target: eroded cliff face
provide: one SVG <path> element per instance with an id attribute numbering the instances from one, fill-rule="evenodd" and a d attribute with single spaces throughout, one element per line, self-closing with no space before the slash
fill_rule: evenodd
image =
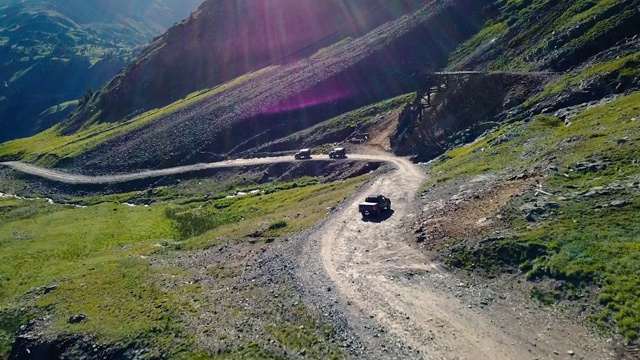
<path id="1" fill-rule="evenodd" d="M 275 0 L 258 2 L 250 0 L 210 0 L 202 4 L 199 10 L 158 38 L 124 71 L 106 86 L 93 105 L 102 111 L 99 121 L 118 121 L 127 115 L 140 109 L 150 109 L 167 104 L 194 91 L 213 86 L 267 66 L 285 63 L 308 56 L 320 49 L 347 38 L 360 36 L 385 23 L 424 6 L 424 1 L 408 0 L 390 2 L 382 0 L 328 1 L 302 0 Z M 88 111 L 80 111 L 71 123 L 81 124 L 92 116 Z M 73 132 L 77 127 L 71 126 L 68 132 Z"/>
<path id="2" fill-rule="evenodd" d="M 431 92 L 430 100 L 422 99 L 424 110 L 413 112 L 409 106 L 402 112 L 398 128 L 391 141 L 395 152 L 401 155 L 413 155 L 420 160 L 429 160 L 458 145 L 471 141 L 506 118 L 509 109 L 516 108 L 533 95 L 542 90 L 545 84 L 553 78 L 552 73 L 541 73 L 525 74 L 496 72 L 497 73 L 443 76 L 438 78 L 441 90 Z"/>

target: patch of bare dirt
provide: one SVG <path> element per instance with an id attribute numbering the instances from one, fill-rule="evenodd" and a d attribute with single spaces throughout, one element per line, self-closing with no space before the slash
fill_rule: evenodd
<path id="1" fill-rule="evenodd" d="M 381 116 L 381 119 L 368 129 L 370 136 L 367 145 L 383 150 L 388 150 L 391 148 L 391 144 L 390 140 L 398 125 L 398 119 L 403 109 L 397 109 Z"/>
<path id="2" fill-rule="evenodd" d="M 457 193 L 448 198 L 439 198 L 426 203 L 423 209 L 422 222 L 416 231 L 418 239 L 426 250 L 434 250 L 453 239 L 476 238 L 494 233 L 504 228 L 504 224 L 501 220 L 500 209 L 513 197 L 521 194 L 535 182 L 532 178 L 527 180 L 505 181 L 497 181 L 490 186 L 486 186 L 483 182 L 471 181 L 462 185 Z"/>

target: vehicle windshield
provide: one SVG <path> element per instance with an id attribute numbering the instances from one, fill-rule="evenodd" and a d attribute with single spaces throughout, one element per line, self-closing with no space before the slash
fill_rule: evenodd
<path id="1" fill-rule="evenodd" d="M 378 198 L 374 196 L 371 196 L 366 198 L 365 202 L 376 203 L 378 200 Z"/>

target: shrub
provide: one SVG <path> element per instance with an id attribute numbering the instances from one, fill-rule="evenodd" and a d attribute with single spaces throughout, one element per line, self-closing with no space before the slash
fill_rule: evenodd
<path id="1" fill-rule="evenodd" d="M 279 219 L 281 220 L 276 220 L 271 223 L 268 228 L 270 230 L 276 230 L 281 229 L 287 227 L 288 224 L 287 223 L 284 219 Z"/>
<path id="2" fill-rule="evenodd" d="M 215 224 L 210 214 L 204 213 L 206 212 L 197 211 L 198 209 L 180 212 L 174 208 L 169 208 L 165 210 L 165 216 L 174 222 L 174 227 L 179 232 L 181 239 L 186 239 L 203 234 L 214 227 Z"/>

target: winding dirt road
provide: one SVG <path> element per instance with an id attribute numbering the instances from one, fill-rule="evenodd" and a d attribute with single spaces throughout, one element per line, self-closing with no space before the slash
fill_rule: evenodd
<path id="1" fill-rule="evenodd" d="M 99 176 L 89 176 L 69 173 L 61 171 L 39 167 L 34 165 L 20 162 L 0 162 L 0 166 L 4 166 L 23 173 L 57 182 L 69 184 L 109 184 L 126 182 L 141 179 L 188 173 L 217 168 L 228 168 L 255 165 L 302 161 L 300 160 L 295 160 L 290 156 L 282 156 L 280 157 L 271 157 L 247 159 L 240 159 L 209 163 L 204 163 L 154 170 L 146 170 L 128 174 L 105 175 Z M 388 161 L 390 156 L 378 155 L 349 154 L 348 159 L 355 160 L 361 160 Z M 335 161 L 323 156 L 318 155 L 309 160 L 303 161 Z"/>
<path id="2" fill-rule="evenodd" d="M 342 295 L 359 308 L 359 312 L 351 312 L 357 317 L 372 318 L 416 351 L 416 358 L 431 359 L 557 359 L 568 358 L 609 359 L 613 357 L 604 341 L 591 336 L 582 326 L 548 309 L 538 307 L 528 296 L 505 296 L 486 289 L 477 289 L 465 284 L 432 260 L 429 255 L 417 249 L 411 233 L 412 226 L 420 212 L 416 194 L 427 176 L 408 160 L 387 156 L 386 160 L 394 165 L 395 171 L 379 176 L 359 194 L 384 194 L 392 199 L 393 215 L 378 222 L 362 221 L 357 206 L 362 198 L 356 196 L 347 201 L 336 214 L 314 233 L 310 242 L 320 242 L 322 265 Z M 491 298 L 491 303 L 479 307 L 461 293 L 474 293 L 475 298 Z"/>
<path id="3" fill-rule="evenodd" d="M 352 322 L 375 322 L 383 327 L 415 352 L 415 358 L 432 359 L 560 359 L 564 358 L 609 359 L 614 357 L 601 339 L 594 338 L 580 325 L 532 302 L 528 303 L 526 294 L 514 305 L 513 296 L 504 296 L 487 289 L 471 289 L 430 259 L 430 255 L 417 249 L 410 233 L 420 211 L 416 195 L 426 176 L 421 169 L 407 160 L 381 153 L 374 155 L 349 154 L 349 159 L 383 161 L 392 164 L 395 169 L 379 176 L 363 189 L 360 194 L 383 194 L 392 199 L 393 214 L 379 221 L 362 221 L 357 209 L 360 196 L 352 196 L 326 221 L 310 234 L 308 243 L 320 250 L 306 256 L 316 257 L 337 289 L 342 302 L 354 305 L 344 310 Z M 294 161 L 290 156 L 273 158 L 243 159 L 216 163 L 202 164 L 159 170 L 151 170 L 132 174 L 91 177 L 66 173 L 17 162 L 0 163 L 17 171 L 59 182 L 78 184 L 98 184 L 129 181 L 149 177 L 183 173 L 212 168 L 241 166 Z M 460 293 L 472 292 L 492 298 L 487 307 L 472 306 Z M 373 335 L 365 333 L 357 334 L 364 339 Z M 330 161 L 318 156 L 312 161 Z"/>

